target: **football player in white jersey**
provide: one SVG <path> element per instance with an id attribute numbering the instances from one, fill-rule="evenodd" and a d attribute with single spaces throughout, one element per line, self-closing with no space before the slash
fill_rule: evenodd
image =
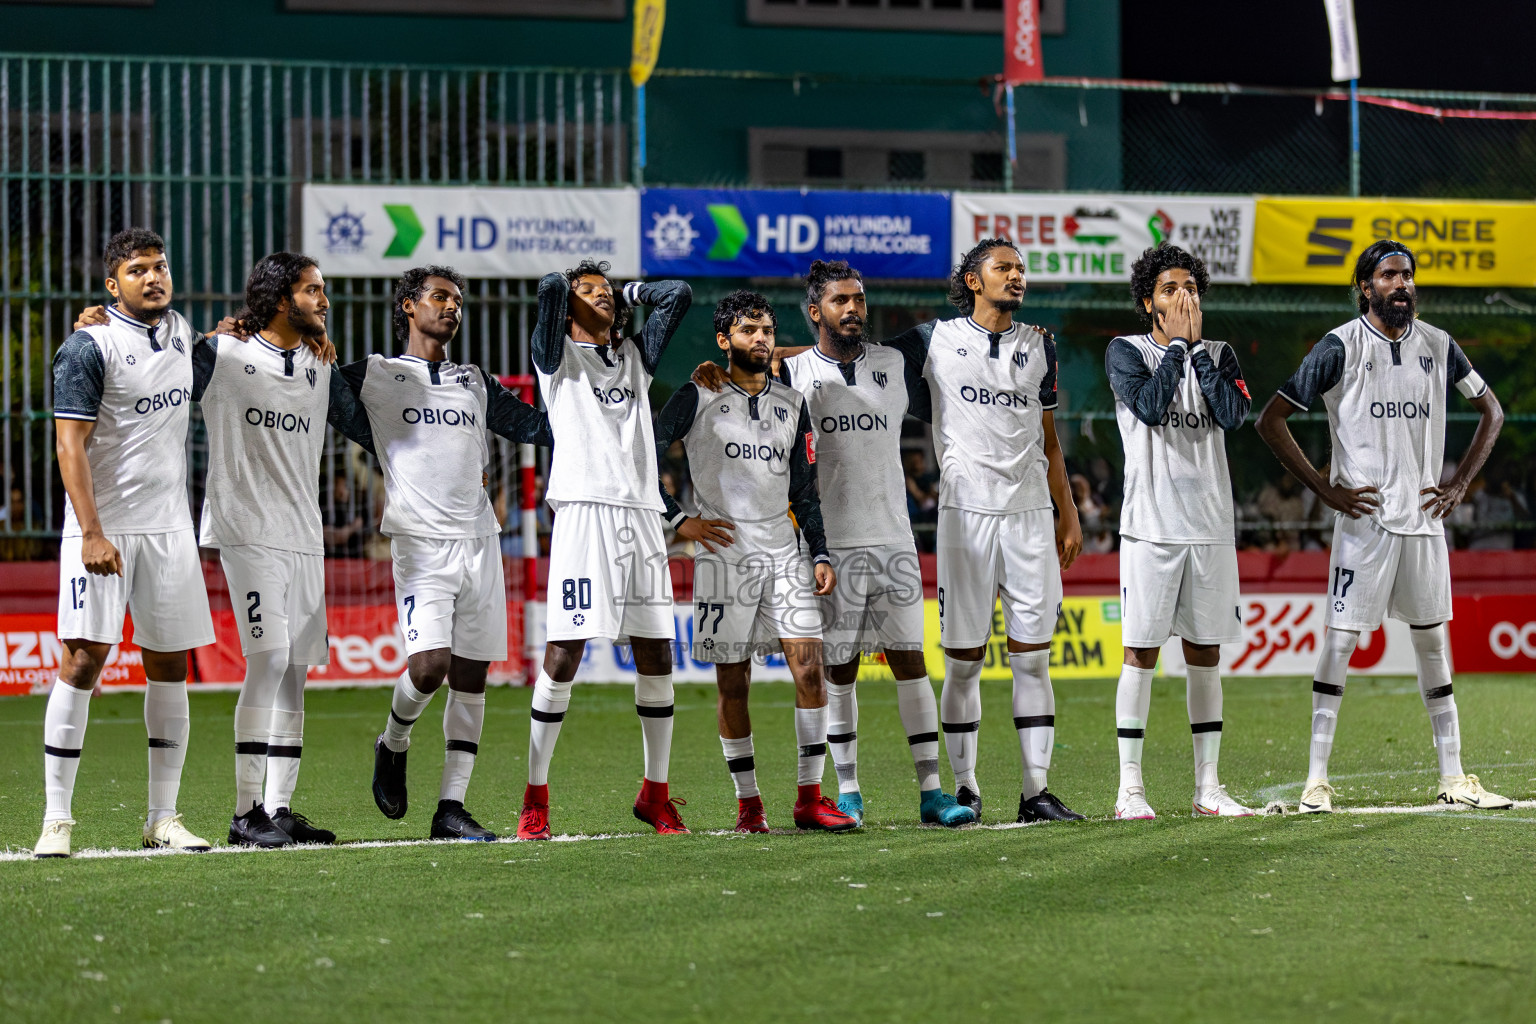
<path id="1" fill-rule="evenodd" d="M 328 303 L 323 277 L 315 259 L 282 251 L 258 260 L 248 277 L 240 334 L 215 334 L 195 348 L 193 398 L 200 403 L 208 435 L 209 457 L 201 533 L 202 547 L 218 549 L 247 668 L 235 709 L 236 805 L 228 836 L 232 844 L 272 848 L 296 842 L 333 843 L 336 836 L 290 808 L 303 746 L 304 690 L 309 666 L 328 664 L 323 536 L 316 489 L 328 419 L 345 426 L 356 419 L 351 391 L 335 388 L 339 403 L 333 403 L 332 366 L 316 352 L 326 341 Z"/>
<path id="2" fill-rule="evenodd" d="M 778 347 L 780 379 L 804 395 L 816 436 L 818 486 L 838 587 L 823 599 L 823 633 L 828 682 L 829 746 L 839 784 L 838 808 L 862 822 L 864 806 L 857 776 L 857 676 L 861 654 L 882 649 L 896 682 L 898 708 L 916 770 L 922 822 L 958 826 L 976 821 L 976 814 L 941 789 L 938 760 L 938 710 L 923 654 L 923 593 L 920 569 L 908 515 L 900 442 L 903 415 L 931 418 L 927 384 L 897 351 L 870 343 L 866 330 L 868 314 L 862 278 L 846 261 L 814 261 L 806 275 L 806 317 L 818 341 L 812 348 Z M 724 384 L 723 370 L 706 362 L 693 375 L 696 384 L 718 391 Z"/>
<path id="3" fill-rule="evenodd" d="M 1350 659 L 1362 632 L 1376 630 L 1387 615 L 1410 625 L 1422 700 L 1430 719 L 1439 770 L 1438 802 L 1484 808 L 1508 808 L 1513 801 L 1489 792 L 1461 767 L 1458 713 L 1453 695 L 1447 622 L 1453 612 L 1444 519 L 1459 504 L 1490 453 L 1504 421 L 1501 405 L 1451 335 L 1416 318 L 1416 259 L 1409 246 L 1385 238 L 1365 248 L 1357 259 L 1353 280 L 1361 316 L 1325 335 L 1262 411 L 1257 429 L 1287 470 L 1337 513 L 1327 583 L 1327 630 L 1314 679 L 1309 772 L 1299 808 L 1304 813 L 1331 812 L 1334 791 L 1328 782 L 1328 766 Z M 1332 453 L 1330 476 L 1324 479 L 1297 445 L 1285 420 L 1296 410 L 1306 411 L 1321 396 L 1327 412 Z M 1449 481 L 1440 486 L 1447 405 L 1454 390 L 1470 401 L 1481 417 L 1470 445 Z"/>
<path id="4" fill-rule="evenodd" d="M 189 649 L 214 643 L 214 632 L 187 500 L 186 444 L 193 372 L 191 353 L 198 336 L 171 306 L 172 282 L 163 239 L 148 229 L 132 228 L 114 235 L 105 248 L 106 287 L 114 299 L 109 324 L 76 331 L 61 346 L 54 359 L 54 397 L 59 467 L 67 497 L 61 548 L 58 635 L 64 648 L 58 679 L 51 692 L 44 721 L 46 811 L 36 856 L 67 857 L 71 851 L 71 800 L 87 723 L 90 696 L 113 645 L 123 641 L 124 612 L 131 609 L 146 676 L 145 721 L 148 734 L 148 814 L 142 836 L 143 846 L 205 851 L 210 845 L 186 829 L 176 805 L 190 724 L 186 686 Z"/>
<path id="5" fill-rule="evenodd" d="M 1204 262 L 1179 247 L 1164 245 L 1147 249 L 1133 265 L 1131 294 L 1148 333 L 1114 338 L 1106 350 L 1105 361 L 1125 453 L 1120 562 L 1124 657 L 1114 709 L 1120 755 L 1120 785 L 1114 812 L 1117 819 L 1152 819 L 1156 815 L 1147 800 L 1141 766 L 1153 674 L 1161 647 L 1174 635 L 1181 637 L 1187 668 L 1187 703 L 1195 760 L 1194 814 L 1243 817 L 1254 813 L 1228 795 L 1218 779 L 1217 764 L 1222 727 L 1222 694 L 1219 670 L 1220 645 L 1241 640 L 1232 492 L 1223 435 L 1242 426 L 1251 403 L 1236 356 L 1229 344 L 1203 338 L 1200 302 L 1210 283 Z"/>
<path id="6" fill-rule="evenodd" d="M 662 833 L 687 832 L 669 795 L 668 776 L 673 725 L 672 642 L 675 633 L 671 583 L 660 516 L 662 510 L 648 389 L 659 362 L 692 299 L 685 282 L 629 283 L 619 300 L 604 262 L 584 261 L 571 270 L 545 275 L 538 287 L 538 317 L 532 340 L 532 355 L 557 448 L 545 494 L 555 513 L 550 559 L 546 654 L 532 697 L 528 781 L 517 833 L 520 839 L 549 839 L 549 767 L 587 638 L 631 641 L 637 674 L 636 707 L 643 735 L 644 777 L 633 814 Z M 639 337 L 623 337 L 624 313 L 636 302 L 654 307 Z"/>
<path id="7" fill-rule="evenodd" d="M 479 825 L 463 806 L 484 723 L 486 678 L 490 664 L 507 658 L 507 608 L 497 520 L 483 480 L 490 459 L 486 430 L 520 443 L 550 444 L 547 420 L 477 366 L 450 362 L 448 348 L 462 322 L 464 279 L 449 267 L 431 266 L 409 269 L 396 285 L 393 318 L 396 340 L 406 346 L 405 354 L 392 358 L 375 354 L 336 369 L 337 387 L 355 394 L 362 422 L 345 431 L 351 437 L 370 435 L 385 476 L 386 502 L 380 531 L 390 536 L 397 609 L 409 666 L 397 681 L 385 730 L 376 741 L 372 793 L 381 812 L 395 820 L 407 813 L 406 761 L 412 726 L 445 680 L 450 688 L 443 721 L 446 750 L 439 795 L 429 834 L 436 839 L 495 840 L 495 834 Z"/>
<path id="8" fill-rule="evenodd" d="M 1025 290 L 1024 259 L 1010 240 L 985 239 L 966 253 L 952 275 L 949 299 L 964 316 L 922 324 L 887 342 L 921 372 L 931 391 L 935 449 L 941 466 L 937 544 L 938 596 L 946 675 L 940 698 L 940 716 L 960 803 L 980 812 L 981 794 L 975 775 L 980 708 L 979 680 L 996 603 L 1001 596 L 1013 682 L 1013 715 L 1023 766 L 1018 822 L 1081 819 L 1046 788 L 1055 735 L 1055 701 L 1049 674 L 1050 643 L 1061 607 L 1061 573 L 1081 552 L 1082 535 L 1054 425 L 1057 370 L 1054 338 L 1044 329 L 1012 321 Z"/>
<path id="9" fill-rule="evenodd" d="M 658 459 L 676 440 L 684 443 L 699 513 L 689 518 L 663 488 L 664 516 L 680 535 L 702 546 L 695 558 L 693 648 L 695 660 L 715 663 L 719 694 L 718 723 L 722 747 L 738 798 L 737 832 L 769 831 L 757 783 L 749 700 L 752 656 L 779 642 L 795 684 L 795 727 L 798 749 L 798 793 L 792 817 L 797 828 L 838 832 L 857 828 L 860 822 L 837 808 L 821 791 L 828 737 L 827 691 L 822 677 L 821 612 L 815 597 L 832 592 L 836 584 L 816 493 L 815 442 L 805 400 L 797 391 L 772 381 L 768 372 L 776 329 L 775 310 L 761 294 L 739 290 L 720 299 L 714 314 L 716 337 L 729 362 L 729 381 L 719 396 L 690 382 L 677 391 L 661 412 L 655 434 Z"/>

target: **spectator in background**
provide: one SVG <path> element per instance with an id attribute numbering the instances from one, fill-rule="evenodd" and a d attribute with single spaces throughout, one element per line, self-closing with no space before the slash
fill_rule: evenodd
<path id="1" fill-rule="evenodd" d="M 1474 550 L 1509 550 L 1516 546 L 1512 521 L 1529 519 L 1529 508 L 1524 495 L 1515 489 L 1504 472 L 1487 473 L 1487 479 L 1479 477 L 1468 490 L 1474 492 L 1468 500 L 1474 507 L 1473 521 L 1475 525 L 1468 548 Z"/>
<path id="2" fill-rule="evenodd" d="M 334 472 L 329 497 L 322 495 L 320 503 L 322 519 L 325 556 L 333 558 L 356 558 L 362 555 L 366 519 L 355 501 L 345 469 Z"/>
<path id="3" fill-rule="evenodd" d="M 902 455 L 909 519 L 914 528 L 914 540 L 919 551 L 930 552 L 934 549 L 937 518 L 938 492 L 938 474 L 927 470 L 926 453 L 920 448 L 903 449 Z"/>
<path id="4" fill-rule="evenodd" d="M 1088 475 L 1096 499 L 1107 515 L 1113 516 L 1117 514 L 1123 499 L 1123 483 L 1106 458 L 1100 456 L 1094 458 L 1090 464 Z"/>
<path id="5" fill-rule="evenodd" d="M 1306 504 L 1301 495 L 1301 484 L 1287 472 L 1276 482 L 1268 484 L 1261 490 L 1256 503 L 1259 515 L 1273 523 L 1280 524 L 1273 531 L 1267 549 L 1274 553 L 1283 556 L 1302 549 L 1300 531 L 1292 525 L 1305 520 L 1307 511 Z"/>
<path id="6" fill-rule="evenodd" d="M 1071 474 L 1069 481 L 1078 510 L 1084 541 L 1083 552 L 1088 553 L 1111 553 L 1115 547 L 1115 535 L 1108 524 L 1107 510 L 1093 493 L 1092 486 L 1087 477 L 1081 474 Z"/>

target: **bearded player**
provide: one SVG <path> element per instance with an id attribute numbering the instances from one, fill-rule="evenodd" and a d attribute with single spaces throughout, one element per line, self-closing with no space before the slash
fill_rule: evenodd
<path id="1" fill-rule="evenodd" d="M 1263 410 L 1257 428 L 1286 469 L 1336 512 L 1327 589 L 1327 629 L 1314 681 L 1309 771 L 1299 810 L 1304 813 L 1331 812 L 1334 792 L 1328 781 L 1328 765 L 1351 657 L 1361 633 L 1376 629 L 1387 615 L 1409 624 L 1421 696 L 1430 720 L 1439 771 L 1437 802 L 1483 808 L 1509 808 L 1513 801 L 1489 792 L 1461 767 L 1458 710 L 1453 696 L 1447 623 L 1452 613 L 1450 571 L 1443 521 L 1460 503 L 1491 452 L 1504 418 L 1500 404 L 1451 335 L 1416 318 L 1416 257 L 1404 243 L 1384 238 L 1360 252 L 1353 277 L 1360 317 L 1326 334 Z M 1325 403 L 1332 450 L 1330 476 L 1324 478 L 1297 445 L 1285 420 L 1296 410 L 1307 411 L 1319 397 Z M 1469 400 L 1481 416 L 1470 446 L 1448 482 L 1438 485 L 1444 451 L 1445 413 L 1453 390 Z"/>
<path id="2" fill-rule="evenodd" d="M 667 519 L 681 536 L 702 546 L 694 561 L 694 659 L 717 664 L 718 722 L 722 748 L 738 797 L 737 832 L 768 832 L 764 808 L 756 783 L 755 755 L 748 703 L 752 657 L 777 640 L 795 683 L 795 727 L 798 750 L 798 793 L 792 816 L 798 828 L 839 832 L 857 828 L 861 822 L 838 809 L 821 791 L 828 737 L 827 695 L 822 675 L 821 613 L 815 599 L 836 587 L 817 499 L 814 437 L 804 399 L 797 391 L 774 382 L 768 373 L 776 330 L 775 311 L 761 294 L 740 290 L 721 298 L 714 315 L 717 344 L 726 352 L 730 367 L 727 385 L 719 397 L 689 382 L 677 391 L 659 416 L 656 441 L 659 459 L 675 440 L 684 444 L 699 509 L 698 517 L 686 517 L 670 493 L 662 491 Z"/>

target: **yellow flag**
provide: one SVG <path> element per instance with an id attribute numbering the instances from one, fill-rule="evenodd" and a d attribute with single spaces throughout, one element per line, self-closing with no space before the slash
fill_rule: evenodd
<path id="1" fill-rule="evenodd" d="M 634 0 L 634 29 L 632 59 L 630 74 L 633 84 L 637 87 L 645 85 L 655 68 L 658 58 L 665 18 L 665 0 Z"/>

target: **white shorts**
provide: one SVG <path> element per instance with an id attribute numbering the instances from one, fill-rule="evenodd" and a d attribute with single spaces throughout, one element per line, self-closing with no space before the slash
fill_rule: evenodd
<path id="1" fill-rule="evenodd" d="M 407 654 L 447 648 L 458 657 L 481 662 L 497 662 L 507 660 L 507 605 L 499 536 L 459 539 L 441 539 L 403 535 L 392 538 L 393 571 L 398 616 Z"/>
<path id="2" fill-rule="evenodd" d="M 923 650 L 924 629 L 924 601 L 920 564 L 913 543 L 830 550 L 832 564 L 837 574 L 837 584 L 832 593 L 820 599 L 824 617 L 823 630 L 825 657 L 827 665 L 845 665 L 863 654 L 883 650 Z"/>
<path id="3" fill-rule="evenodd" d="M 675 633 L 672 588 L 660 515 L 654 511 L 587 502 L 562 502 L 555 516 L 551 545 L 546 614 L 548 641 L 602 638 L 623 642 L 631 637 L 673 640 Z"/>
<path id="4" fill-rule="evenodd" d="M 329 664 L 325 606 L 324 556 L 254 545 L 237 545 L 220 548 L 220 558 L 228 586 L 243 656 L 270 650 L 289 650 L 289 664 L 313 666 Z"/>
<path id="5" fill-rule="evenodd" d="M 693 636 L 693 656 L 696 661 L 731 664 L 749 660 L 755 654 L 777 653 L 783 638 L 821 639 L 822 609 L 814 591 L 814 579 L 811 561 L 795 549 L 779 553 L 758 555 L 739 561 L 728 561 L 706 553 L 695 557 Z"/>
<path id="6" fill-rule="evenodd" d="M 1384 531 L 1370 515 L 1354 519 L 1338 513 L 1335 524 L 1327 584 L 1328 596 L 1327 626 L 1366 633 L 1378 628 L 1387 615 L 1413 626 L 1434 625 L 1452 619 L 1452 601 L 1448 552 L 1444 535 L 1403 535 Z"/>
<path id="7" fill-rule="evenodd" d="M 1062 588 L 1053 513 L 1049 508 L 1006 514 L 990 514 L 952 508 L 940 508 L 937 533 L 938 594 L 942 645 L 950 650 L 983 647 L 992 635 L 993 613 L 1000 596 L 1007 638 L 1026 644 L 1048 643 L 1052 638 L 1061 607 Z"/>
<path id="8" fill-rule="evenodd" d="M 100 576 L 86 572 L 81 555 L 83 537 L 68 537 L 61 539 L 58 638 L 113 644 L 122 642 L 125 610 L 132 610 L 135 644 L 150 651 L 168 653 L 209 645 L 216 641 L 194 532 L 189 528 L 164 534 L 119 534 L 106 537 L 121 554 L 123 575 Z"/>
<path id="9" fill-rule="evenodd" d="M 1172 635 L 1202 646 L 1237 642 L 1242 639 L 1238 570 L 1234 544 L 1168 544 L 1122 537 L 1119 574 L 1122 587 L 1121 628 L 1123 646 L 1137 648 L 1160 648 Z"/>

